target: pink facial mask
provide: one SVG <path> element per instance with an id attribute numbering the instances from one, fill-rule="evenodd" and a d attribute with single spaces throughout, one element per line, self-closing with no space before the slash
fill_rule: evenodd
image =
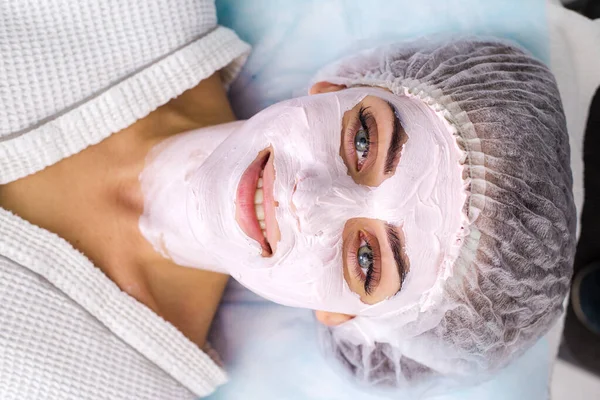
<path id="1" fill-rule="evenodd" d="M 466 196 L 460 163 L 461 153 L 453 136 L 453 127 L 423 102 L 408 95 L 398 96 L 381 89 L 360 87 L 337 92 L 299 98 L 273 105 L 247 121 L 182 134 L 166 141 L 153 151 L 140 178 L 145 201 L 145 211 L 140 220 L 140 230 L 157 250 L 178 264 L 229 273 L 238 281 L 261 296 L 284 305 L 366 316 L 386 316 L 418 303 L 427 306 L 427 293 L 441 276 L 449 274 L 458 249 L 456 241 L 464 222 L 462 210 Z M 345 223 L 352 218 L 378 219 L 402 228 L 405 240 L 404 250 L 410 262 L 410 270 L 399 293 L 374 305 L 365 304 L 346 284 L 343 273 L 342 234 Z M 368 95 L 380 97 L 394 106 L 408 137 L 394 175 L 375 188 L 354 183 L 340 155 L 343 115 Z M 261 257 L 261 246 L 245 234 L 236 221 L 236 193 L 241 177 L 260 152 L 269 147 L 273 148 L 275 176 L 272 195 L 277 202 L 276 217 L 282 236 L 272 257 Z"/>

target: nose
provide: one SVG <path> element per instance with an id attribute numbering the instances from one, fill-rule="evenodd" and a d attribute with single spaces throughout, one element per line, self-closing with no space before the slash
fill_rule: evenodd
<path id="1" fill-rule="evenodd" d="M 296 183 L 294 185 L 292 190 L 292 194 L 290 197 L 290 210 L 296 222 L 298 228 L 301 232 L 301 226 L 300 221 L 298 215 L 297 209 L 294 203 L 294 196 L 296 192 L 298 185 L 298 179 L 296 179 Z"/>

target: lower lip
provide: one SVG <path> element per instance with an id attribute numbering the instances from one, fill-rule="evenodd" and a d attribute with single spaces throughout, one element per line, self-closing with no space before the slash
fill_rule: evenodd
<path id="1" fill-rule="evenodd" d="M 240 226 L 244 233 L 252 239 L 258 242 L 261 246 L 263 256 L 272 256 L 272 249 L 262 232 L 256 214 L 254 200 L 260 174 L 264 169 L 271 156 L 270 150 L 266 150 L 260 153 L 256 160 L 249 166 L 242 176 L 237 189 L 236 198 L 236 217 Z M 263 201 L 264 208 L 268 199 L 265 197 Z M 263 183 L 263 192 L 267 191 Z M 267 180 L 263 177 L 263 182 Z"/>

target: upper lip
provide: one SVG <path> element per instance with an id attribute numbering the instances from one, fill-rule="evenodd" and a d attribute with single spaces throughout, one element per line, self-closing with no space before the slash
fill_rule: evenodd
<path id="1" fill-rule="evenodd" d="M 245 234 L 259 243 L 262 249 L 262 255 L 267 257 L 272 255 L 275 251 L 279 233 L 275 213 L 275 202 L 273 196 L 273 187 L 275 176 L 273 161 L 274 156 L 271 147 L 260 152 L 257 158 L 251 163 L 243 174 L 237 189 L 236 198 L 236 219 L 240 227 Z M 265 216 L 265 225 L 266 239 L 263 235 L 256 214 L 254 201 L 258 182 L 261 171 L 263 172 L 263 204 Z"/>

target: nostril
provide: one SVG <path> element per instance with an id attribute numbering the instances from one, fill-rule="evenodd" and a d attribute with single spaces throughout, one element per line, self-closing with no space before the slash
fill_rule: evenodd
<path id="1" fill-rule="evenodd" d="M 297 226 L 299 231 L 301 231 L 301 227 L 299 218 L 297 213 L 297 209 L 294 203 L 293 199 L 296 192 L 299 180 L 297 177 L 294 186 L 292 190 L 292 194 L 290 197 L 290 209 L 294 218 L 295 218 Z"/>

